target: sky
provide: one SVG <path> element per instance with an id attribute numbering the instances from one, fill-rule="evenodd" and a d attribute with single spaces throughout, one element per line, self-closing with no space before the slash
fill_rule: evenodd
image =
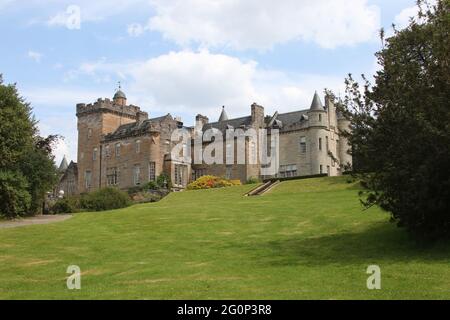
<path id="1" fill-rule="evenodd" d="M 123 0 L 0 0 L 0 29 L 2 36 L 0 47 L 0 71 L 6 83 L 16 83 L 21 94 L 32 105 L 42 135 L 58 134 L 64 137 L 55 150 L 56 162 L 60 162 L 65 154 L 69 160 L 76 161 L 77 139 L 76 104 L 94 102 L 99 98 L 112 98 L 120 81 L 129 103 L 139 106 L 153 117 L 169 114 L 181 117 L 186 125 L 192 125 L 197 114 L 205 115 L 216 122 L 224 105 L 230 118 L 248 115 L 253 102 L 263 105 L 267 114 L 292 111 L 309 108 L 315 91 L 322 93 L 326 87 L 338 94 L 344 94 L 344 79 L 348 73 L 371 75 L 378 69 L 374 53 L 380 49 L 379 30 L 383 27 L 389 30 L 393 22 L 400 28 L 407 25 L 409 18 L 416 13 L 415 0 Z"/>

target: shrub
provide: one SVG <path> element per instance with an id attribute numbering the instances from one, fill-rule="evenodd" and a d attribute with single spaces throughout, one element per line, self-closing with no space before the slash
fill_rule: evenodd
<path id="1" fill-rule="evenodd" d="M 205 189 L 220 188 L 238 185 L 241 185 L 241 182 L 238 180 L 229 180 L 221 178 L 214 176 L 204 176 L 189 184 L 187 187 L 188 190 L 196 190 Z"/>
<path id="2" fill-rule="evenodd" d="M 30 207 L 32 198 L 28 191 L 28 184 L 25 178 L 19 173 L 4 171 L 0 171 L 0 215 L 10 218 L 27 214 Z"/>
<path id="3" fill-rule="evenodd" d="M 165 186 L 165 184 L 167 184 L 166 186 L 168 189 L 172 188 L 172 185 L 170 176 L 164 173 L 163 173 L 159 176 L 158 177 L 156 183 L 159 187 L 160 188 L 164 188 Z"/>
<path id="4" fill-rule="evenodd" d="M 247 180 L 246 184 L 256 184 L 261 182 L 259 178 L 255 177 L 251 177 Z"/>
<path id="5" fill-rule="evenodd" d="M 101 211 L 117 209 L 126 207 L 131 204 L 130 198 L 127 193 L 114 188 L 104 188 L 82 196 L 81 199 L 81 208 L 91 211 Z"/>
<path id="6" fill-rule="evenodd" d="M 78 197 L 66 197 L 68 198 L 59 199 L 51 208 L 51 212 L 54 214 L 63 214 L 74 213 L 79 212 L 81 208 L 80 203 L 80 198 Z"/>
<path id="7" fill-rule="evenodd" d="M 150 182 L 146 184 L 145 189 L 148 190 L 158 190 L 160 188 L 156 181 L 150 181 Z"/>

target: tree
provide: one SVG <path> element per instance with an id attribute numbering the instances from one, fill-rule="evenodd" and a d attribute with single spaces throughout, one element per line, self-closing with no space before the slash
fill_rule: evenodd
<path id="1" fill-rule="evenodd" d="M 15 85 L 4 85 L 0 74 L 0 197 L 0 214 L 9 217 L 21 216 L 38 212 L 44 199 L 46 192 L 51 190 L 57 179 L 56 168 L 53 163 L 52 148 L 53 143 L 57 140 L 59 136 L 51 136 L 44 138 L 38 136 L 37 123 L 33 117 L 30 105 L 21 98 Z"/>
<path id="2" fill-rule="evenodd" d="M 400 227 L 404 227 L 419 241 L 435 240 L 450 237 L 450 40 L 450 0 L 440 0 L 433 6 L 426 1 L 418 1 L 419 13 L 418 18 L 412 20 L 405 30 L 397 30 L 394 25 L 394 35 L 385 40 L 382 31 L 383 49 L 376 54 L 381 70 L 377 72 L 373 87 L 366 79 L 363 88 L 350 75 L 346 82 L 346 96 L 339 109 L 351 122 L 351 132 L 343 133 L 349 138 L 355 163 L 353 170 L 368 188 L 363 202 L 366 206 L 377 205 L 392 213 L 392 218 Z"/>

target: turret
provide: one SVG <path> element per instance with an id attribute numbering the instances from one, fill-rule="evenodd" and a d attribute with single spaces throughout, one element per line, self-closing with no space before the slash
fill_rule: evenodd
<path id="1" fill-rule="evenodd" d="M 225 106 L 222 107 L 222 112 L 219 118 L 218 122 L 223 122 L 228 120 L 228 116 L 225 110 Z"/>
<path id="2" fill-rule="evenodd" d="M 312 103 L 310 109 L 308 113 L 309 121 L 309 125 L 310 127 L 319 126 L 327 127 L 328 125 L 328 121 L 327 112 L 324 107 L 318 94 L 316 90 L 314 95 Z"/>
<path id="3" fill-rule="evenodd" d="M 127 98 L 125 94 L 120 88 L 120 85 L 119 88 L 117 92 L 115 94 L 113 98 L 113 99 L 114 104 L 121 106 L 126 106 L 127 104 Z"/>
<path id="4" fill-rule="evenodd" d="M 58 170 L 60 173 L 64 173 L 68 168 L 69 165 L 68 164 L 66 156 L 64 154 L 63 160 L 62 160 Z"/>
<path id="5" fill-rule="evenodd" d="M 310 144 L 311 170 L 311 174 L 322 174 L 327 172 L 327 168 L 330 163 L 328 152 L 328 145 L 327 140 L 329 139 L 327 130 L 328 126 L 328 115 L 317 92 L 315 92 L 310 110 L 308 112 L 308 116 L 309 128 L 308 133 Z"/>

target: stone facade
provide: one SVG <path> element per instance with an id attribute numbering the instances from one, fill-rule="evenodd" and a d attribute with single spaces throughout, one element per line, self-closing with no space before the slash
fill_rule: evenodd
<path id="1" fill-rule="evenodd" d="M 77 166 L 76 192 L 82 193 L 108 186 L 115 186 L 122 189 L 126 189 L 144 184 L 155 179 L 162 173 L 169 175 L 175 188 L 182 189 L 190 182 L 204 175 L 212 175 L 221 176 L 246 182 L 249 178 L 269 178 L 261 176 L 261 165 L 258 158 L 254 164 L 248 164 L 251 151 L 258 147 L 259 141 L 245 140 L 245 152 L 246 164 L 194 164 L 172 159 L 171 152 L 176 143 L 171 141 L 171 136 L 175 129 L 184 128 L 194 139 L 202 136 L 209 129 L 218 129 L 223 133 L 228 129 L 280 130 L 279 172 L 274 177 L 303 176 L 324 173 L 334 176 L 342 174 L 344 165 L 353 163 L 349 153 L 347 141 L 341 137 L 340 132 L 349 128 L 349 122 L 339 116 L 332 100 L 326 97 L 324 106 L 316 92 L 310 109 L 281 114 L 277 112 L 271 116 L 266 116 L 263 107 L 256 104 L 251 105 L 249 116 L 229 120 L 224 107 L 218 121 L 211 124 L 206 116 L 197 115 L 195 127 L 184 127 L 180 119 L 173 118 L 170 114 L 157 118 L 151 118 L 137 106 L 128 105 L 125 94 L 119 89 L 113 99 L 100 99 L 92 104 L 77 104 L 78 130 L 78 163 L 71 166 Z M 192 153 L 206 151 L 210 143 L 205 142 L 199 150 L 195 150 L 194 145 L 185 147 L 191 149 Z M 224 160 L 226 160 L 226 151 L 231 145 L 224 140 Z M 234 141 L 235 161 L 237 158 L 237 141 Z"/>
<path id="2" fill-rule="evenodd" d="M 53 195 L 56 197 L 60 196 L 62 190 L 64 196 L 72 196 L 78 194 L 78 171 L 77 164 L 72 161 L 71 163 L 64 168 L 64 171 L 62 171 L 63 163 L 64 165 L 65 158 L 64 158 L 61 165 L 59 171 L 60 169 L 61 174 L 59 182 L 55 190 Z"/>

